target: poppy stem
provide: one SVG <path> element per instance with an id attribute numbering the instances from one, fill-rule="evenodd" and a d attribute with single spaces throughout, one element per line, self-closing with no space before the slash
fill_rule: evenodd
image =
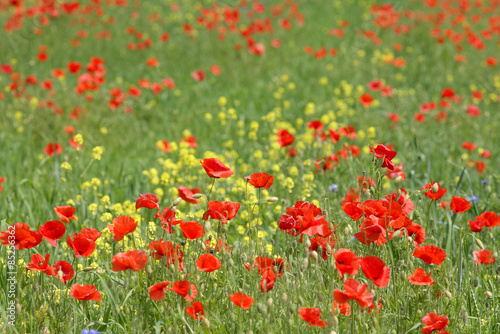
<path id="1" fill-rule="evenodd" d="M 208 205 L 210 198 L 212 192 L 214 187 L 215 182 L 215 178 L 212 178 L 212 182 L 211 185 L 210 190 L 207 196 L 207 211 L 208 209 Z"/>

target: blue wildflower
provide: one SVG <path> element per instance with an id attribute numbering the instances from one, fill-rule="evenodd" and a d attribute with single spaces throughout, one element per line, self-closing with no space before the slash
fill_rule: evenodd
<path id="1" fill-rule="evenodd" d="M 338 185 L 336 184 L 331 184 L 328 188 L 329 191 L 336 192 L 338 189 Z"/>
<path id="2" fill-rule="evenodd" d="M 476 203 L 479 201 L 479 197 L 475 196 L 472 196 L 467 199 L 469 202 Z"/>
<path id="3" fill-rule="evenodd" d="M 93 329 L 83 329 L 81 333 L 82 334 L 99 334 L 101 333 L 97 330 Z"/>

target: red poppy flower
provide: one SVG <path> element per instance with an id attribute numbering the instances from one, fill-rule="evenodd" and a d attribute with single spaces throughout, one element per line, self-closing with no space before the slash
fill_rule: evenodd
<path id="1" fill-rule="evenodd" d="M 478 173 L 480 174 L 484 173 L 484 171 L 486 167 L 486 163 L 482 161 L 474 161 L 475 167 Z"/>
<path id="2" fill-rule="evenodd" d="M 374 295 L 369 293 L 365 293 L 368 287 L 368 284 L 364 284 L 360 285 L 356 279 L 348 278 L 344 284 L 344 291 L 336 289 L 334 291 L 334 298 L 337 302 L 341 304 L 345 303 L 350 300 L 356 300 L 359 306 L 364 308 L 373 306 L 373 302 Z"/>
<path id="3" fill-rule="evenodd" d="M 471 208 L 471 204 L 466 199 L 459 197 L 453 196 L 450 206 L 451 210 L 456 214 L 457 213 L 462 213 L 470 209 Z"/>
<path id="4" fill-rule="evenodd" d="M 164 140 L 160 140 L 155 143 L 156 147 L 163 151 L 164 152 L 170 152 L 170 146 L 168 142 L 169 141 Z"/>
<path id="5" fill-rule="evenodd" d="M 197 222 L 193 221 L 189 221 L 187 222 L 182 222 L 180 223 L 180 227 L 182 231 L 184 237 L 190 240 L 193 240 L 198 239 L 204 236 L 205 235 L 205 231 L 202 225 Z"/>
<path id="6" fill-rule="evenodd" d="M 375 256 L 369 256 L 361 259 L 361 266 L 362 270 L 366 277 L 373 281 L 377 287 L 387 287 L 389 283 L 391 268 L 385 267 L 385 263 L 379 258 Z"/>
<path id="7" fill-rule="evenodd" d="M 53 247 L 57 247 L 57 240 L 61 238 L 65 234 L 66 230 L 65 226 L 62 222 L 54 220 L 55 221 L 49 221 L 47 222 L 43 225 L 39 227 L 39 231 L 42 235 Z"/>
<path id="8" fill-rule="evenodd" d="M 55 155 L 60 155 L 62 152 L 62 146 L 58 143 L 49 143 L 43 150 L 49 157 L 53 157 Z"/>
<path id="9" fill-rule="evenodd" d="M 368 88 L 373 91 L 383 90 L 383 85 L 382 81 L 378 80 L 375 80 L 368 83 Z"/>
<path id="10" fill-rule="evenodd" d="M 68 223 L 72 219 L 78 221 L 78 220 L 74 215 L 76 209 L 68 205 L 66 206 L 59 206 L 54 208 L 55 212 L 63 223 Z"/>
<path id="11" fill-rule="evenodd" d="M 346 201 L 342 206 L 343 211 L 348 215 L 351 219 L 356 220 L 362 217 L 363 215 L 363 208 L 362 203 L 358 202 L 352 202 Z"/>
<path id="12" fill-rule="evenodd" d="M 303 307 L 299 309 L 299 316 L 308 323 L 307 325 L 312 327 L 315 326 L 322 328 L 326 326 L 326 321 L 321 319 L 321 309 L 317 308 L 307 308 Z"/>
<path id="13" fill-rule="evenodd" d="M 260 256 L 261 257 L 256 257 L 254 263 L 253 268 L 257 268 L 258 269 L 258 273 L 259 275 L 263 275 L 268 269 L 273 269 L 275 265 L 279 268 L 279 272 L 277 274 L 278 278 L 282 276 L 283 265 L 284 263 L 283 259 L 279 258 L 275 259 L 272 259 L 268 257 Z M 246 269 L 250 271 L 252 267 L 251 268 L 250 264 L 245 264 Z"/>
<path id="14" fill-rule="evenodd" d="M 355 254 L 355 253 L 347 249 L 341 248 L 334 254 L 337 270 L 343 280 L 346 273 L 349 275 L 354 276 L 359 272 L 360 261 Z"/>
<path id="15" fill-rule="evenodd" d="M 426 236 L 425 229 L 421 226 L 419 224 L 413 223 L 411 225 L 406 228 L 408 236 L 412 237 L 411 236 L 415 235 L 414 240 L 415 244 L 418 245 L 422 244 L 425 240 Z"/>
<path id="16" fill-rule="evenodd" d="M 273 267 L 268 267 L 262 274 L 261 282 L 260 284 L 260 288 L 263 293 L 267 292 L 273 289 L 276 280 L 276 276 L 274 272 Z"/>
<path id="17" fill-rule="evenodd" d="M 330 252 L 328 252 L 328 247 L 329 245 L 332 250 L 335 246 L 335 240 L 333 236 L 332 236 L 325 238 L 318 236 L 310 239 L 311 243 L 311 245 L 309 248 L 309 252 L 316 251 L 319 253 L 322 258 L 326 261 Z"/>
<path id="18" fill-rule="evenodd" d="M 481 217 L 476 217 L 476 219 L 474 220 L 468 220 L 469 224 L 469 226 L 472 232 L 481 232 L 486 222 L 482 219 L 479 218 Z"/>
<path id="19" fill-rule="evenodd" d="M 485 249 L 483 250 L 473 251 L 474 263 L 475 261 L 478 265 L 483 264 L 490 265 L 488 264 L 493 264 L 497 261 L 496 260 L 490 250 Z"/>
<path id="20" fill-rule="evenodd" d="M 274 177 L 264 172 L 260 172 L 262 173 L 255 173 L 249 176 L 246 176 L 245 179 L 252 185 L 256 188 L 265 188 L 266 190 L 270 188 L 274 181 Z"/>
<path id="21" fill-rule="evenodd" d="M 67 236 L 67 243 L 70 248 L 73 249 L 75 257 L 87 257 L 91 255 L 95 249 L 96 245 L 95 241 L 90 240 L 80 233 L 80 234 L 75 233 Z"/>
<path id="22" fill-rule="evenodd" d="M 359 99 L 359 102 L 366 108 L 370 106 L 374 100 L 373 96 L 372 95 L 368 93 L 364 93 Z"/>
<path id="23" fill-rule="evenodd" d="M 332 304 L 332 312 L 335 313 L 337 308 L 339 308 L 339 312 L 344 315 L 346 316 L 350 316 L 351 314 L 351 307 L 348 302 L 341 304 L 336 301 L 333 301 Z"/>
<path id="24" fill-rule="evenodd" d="M 194 80 L 199 81 L 203 81 L 205 78 L 205 72 L 202 70 L 196 70 L 191 73 L 191 76 Z"/>
<path id="25" fill-rule="evenodd" d="M 370 147 L 370 151 L 374 157 L 378 158 L 379 159 L 383 159 L 383 163 L 380 167 L 385 167 L 390 170 L 394 170 L 395 166 L 393 162 L 391 160 L 395 157 L 397 153 L 396 152 L 391 150 L 387 147 L 384 145 L 380 144 L 375 148 L 374 149 L 371 145 Z"/>
<path id="26" fill-rule="evenodd" d="M 26 224 L 21 222 L 19 223 L 15 223 L 7 228 L 7 232 L 1 232 L 0 239 L 3 245 L 8 246 L 14 245 L 17 250 L 27 249 L 35 247 L 40 244 L 43 239 L 42 234 L 37 231 L 31 231 L 29 226 Z"/>
<path id="27" fill-rule="evenodd" d="M 148 287 L 150 299 L 155 301 L 159 301 L 165 298 L 165 289 L 166 291 L 169 284 L 170 286 L 171 282 L 165 281 L 164 282 L 160 282 Z"/>
<path id="28" fill-rule="evenodd" d="M 132 218 L 128 216 L 118 216 L 112 220 L 113 225 L 107 225 L 107 226 L 115 241 L 119 241 L 123 240 L 124 236 L 135 231 L 138 223 Z"/>
<path id="29" fill-rule="evenodd" d="M 250 296 L 240 292 L 236 293 L 228 296 L 235 305 L 240 307 L 245 310 L 250 308 L 254 302 L 254 299 Z"/>
<path id="30" fill-rule="evenodd" d="M 147 263 L 148 259 L 147 253 L 144 251 L 132 250 L 124 253 L 122 252 L 118 253 L 112 257 L 112 266 L 111 271 L 124 271 L 128 269 L 135 271 L 139 271 L 144 269 Z"/>
<path id="31" fill-rule="evenodd" d="M 147 194 L 140 194 L 139 198 L 136 201 L 136 211 L 140 208 L 145 208 L 152 209 L 156 208 L 159 214 L 159 203 L 158 205 L 159 200 L 158 196 L 154 194 L 150 193 L 145 193 Z"/>
<path id="32" fill-rule="evenodd" d="M 462 144 L 462 148 L 469 151 L 470 153 L 470 151 L 474 151 L 477 147 L 477 145 L 471 142 L 467 142 L 467 141 Z"/>
<path id="33" fill-rule="evenodd" d="M 207 272 L 211 272 L 219 269 L 222 265 L 222 264 L 214 255 L 208 254 L 204 254 L 200 256 L 199 256 L 196 262 L 196 265 L 199 271 Z"/>
<path id="34" fill-rule="evenodd" d="M 202 320 L 204 315 L 205 315 L 204 310 L 202 303 L 197 301 L 198 302 L 193 302 L 191 306 L 186 307 L 186 312 L 193 318 L 198 320 Z"/>
<path id="35" fill-rule="evenodd" d="M 430 277 L 431 273 L 430 271 L 428 275 L 426 275 L 425 270 L 421 268 L 418 268 L 414 270 L 413 275 L 409 275 L 408 279 L 411 284 L 416 285 L 425 285 L 429 286 L 435 284 L 435 281 Z"/>
<path id="36" fill-rule="evenodd" d="M 50 254 L 46 254 L 45 259 L 42 255 L 38 254 L 33 254 L 30 262 L 28 263 L 27 270 L 40 271 L 41 271 L 50 276 L 54 276 L 55 274 L 55 269 L 54 267 L 49 265 L 48 262 L 49 262 Z"/>
<path id="37" fill-rule="evenodd" d="M 427 197 L 433 200 L 439 200 L 441 197 L 447 193 L 447 189 L 443 188 L 442 189 L 440 184 L 435 182 L 430 183 L 432 184 L 426 184 L 425 187 L 421 188 L 421 190 L 423 190 L 430 189 L 430 190 L 424 193 Z M 436 187 L 435 184 L 437 184 L 437 190 L 435 193 L 434 191 Z"/>
<path id="38" fill-rule="evenodd" d="M 169 290 L 171 290 L 184 297 L 185 300 L 190 302 L 194 300 L 197 294 L 197 290 L 195 285 L 194 284 L 190 284 L 189 281 L 179 281 L 175 282 Z"/>
<path id="39" fill-rule="evenodd" d="M 446 254 L 444 250 L 436 246 L 432 245 L 425 245 L 427 246 L 418 247 L 417 246 L 412 256 L 422 259 L 425 263 L 430 264 L 437 264 L 440 268 L 440 265 L 444 260 L 446 258 Z"/>
<path id="40" fill-rule="evenodd" d="M 0 177 L 0 192 L 2 192 L 3 188 L 2 189 L 2 184 L 5 180 L 5 177 Z"/>
<path id="41" fill-rule="evenodd" d="M 196 188 L 190 189 L 186 187 L 181 186 L 179 187 L 178 188 L 178 196 L 182 198 L 183 200 L 192 204 L 197 204 L 199 203 L 198 199 L 193 198 L 192 196 L 195 194 L 200 193 L 200 189 Z"/>
<path id="42" fill-rule="evenodd" d="M 73 74 L 74 74 L 78 73 L 81 69 L 81 64 L 78 62 L 68 62 L 67 67 L 69 72 Z"/>
<path id="43" fill-rule="evenodd" d="M 210 201 L 208 205 L 208 210 L 204 214 L 202 219 L 206 221 L 209 217 L 213 219 L 222 219 L 222 223 L 227 223 L 227 221 L 233 219 L 236 215 L 241 205 L 239 203 L 227 201 L 223 202 L 215 201 Z"/>
<path id="44" fill-rule="evenodd" d="M 197 148 L 198 146 L 196 137 L 192 136 L 185 136 L 181 141 L 181 142 L 185 142 L 187 143 L 189 147 L 193 148 Z"/>
<path id="45" fill-rule="evenodd" d="M 285 147 L 293 144 L 295 138 L 288 130 L 284 129 L 280 129 L 277 133 L 277 140 L 279 144 L 281 147 Z"/>
<path id="46" fill-rule="evenodd" d="M 202 165 L 209 177 L 216 178 L 227 178 L 234 174 L 234 173 L 230 168 L 226 166 L 220 161 L 216 158 L 208 158 L 210 159 L 205 159 L 201 161 L 200 161 Z"/>
<path id="47" fill-rule="evenodd" d="M 71 297 L 78 300 L 91 300 L 99 302 L 101 302 L 101 295 L 100 293 L 95 286 L 91 284 L 87 285 L 74 284 L 71 289 L 70 292 Z"/>
<path id="48" fill-rule="evenodd" d="M 59 261 L 54 264 L 54 269 L 55 275 L 62 283 L 66 284 L 67 281 L 72 279 L 74 276 L 74 270 L 71 264 L 66 261 Z"/>
<path id="49" fill-rule="evenodd" d="M 499 226 L 500 224 L 500 217 L 497 213 L 490 211 L 486 212 L 484 212 L 479 216 L 475 218 L 477 218 L 482 219 L 484 222 L 484 226 L 486 226 L 490 228 L 490 229 L 495 226 Z"/>
<path id="50" fill-rule="evenodd" d="M 184 268 L 183 257 L 184 254 L 181 249 L 180 245 L 175 246 L 171 241 L 163 241 L 163 238 L 158 241 L 152 241 L 149 245 L 149 249 L 155 250 L 149 255 L 159 261 L 164 256 L 168 257 L 164 266 L 169 267 L 177 262 L 179 265 L 178 270 L 183 272 Z"/>
<path id="51" fill-rule="evenodd" d="M 422 317 L 422 323 L 426 325 L 426 327 L 421 328 L 422 333 L 425 334 L 430 334 L 436 330 L 441 331 L 447 327 L 449 323 L 449 319 L 446 315 L 442 315 L 438 316 L 438 315 L 432 312 L 431 312 Z"/>
<path id="52" fill-rule="evenodd" d="M 150 67 L 158 67 L 160 64 L 158 60 L 156 59 L 158 58 L 153 57 L 152 58 L 148 58 L 146 62 L 146 65 Z"/>

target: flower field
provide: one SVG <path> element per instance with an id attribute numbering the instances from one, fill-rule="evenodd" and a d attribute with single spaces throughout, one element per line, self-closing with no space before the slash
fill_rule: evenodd
<path id="1" fill-rule="evenodd" d="M 2 152 L 0 168 L 0 333 L 393 333 L 500 333 L 500 165 L 500 0 L 298 0 L 184 1 L 83 0 L 0 0 L 0 145 Z"/>

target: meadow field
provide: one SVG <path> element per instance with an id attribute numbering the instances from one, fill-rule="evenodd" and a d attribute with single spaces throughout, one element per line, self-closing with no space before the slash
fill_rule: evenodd
<path id="1" fill-rule="evenodd" d="M 0 288 L 0 333 L 351 333 L 453 333 L 500 334 L 500 185 L 500 0 L 242 0 L 238 1 L 186 0 L 0 0 Z"/>

